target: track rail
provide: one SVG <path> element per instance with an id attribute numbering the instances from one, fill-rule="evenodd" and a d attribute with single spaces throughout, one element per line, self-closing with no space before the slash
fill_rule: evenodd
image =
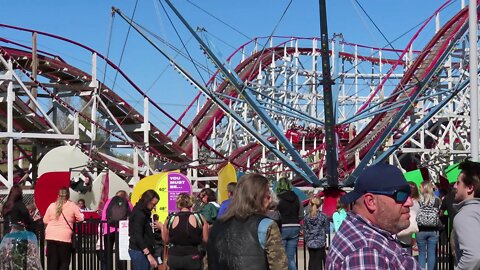
<path id="1" fill-rule="evenodd" d="M 151 152 L 152 154 L 178 162 L 184 162 L 189 160 L 182 149 L 159 129 L 151 124 L 149 135 L 150 146 L 147 148 L 143 146 L 144 142 L 143 133 L 128 131 L 128 136 L 131 140 L 123 137 L 115 136 L 112 132 L 93 120 L 85 114 L 80 114 L 83 118 L 125 143 Z M 39 55 L 39 63 L 38 68 L 40 76 L 67 88 L 76 89 L 72 91 L 79 92 L 83 90 L 92 90 L 89 84 L 93 77 L 79 69 L 78 69 L 59 59 L 44 55 Z M 124 125 L 140 125 L 144 123 L 143 115 L 137 111 L 113 91 L 104 85 L 101 85 L 100 97 L 118 122 Z M 44 118 L 37 114 L 21 99 L 16 99 L 15 104 L 15 109 L 16 113 L 14 123 L 15 130 L 26 132 L 45 132 L 50 128 Z M 11 48 L 2 47 L 2 55 L 13 60 L 15 67 L 28 75 L 31 66 L 32 56 L 30 52 Z M 72 106 L 67 104 L 58 97 L 52 94 L 52 98 L 58 100 L 60 105 L 64 106 L 69 110 L 79 113 L 81 112 Z M 90 95 L 82 95 L 83 99 L 88 102 L 92 96 Z M 6 114 L 5 106 L 0 106 L 0 114 Z M 108 112 L 99 107 L 99 110 L 103 115 L 108 116 Z M 43 83 L 37 81 L 33 83 L 41 87 Z M 30 114 L 33 117 L 23 117 Z"/>
<path id="2" fill-rule="evenodd" d="M 400 82 L 389 97 L 372 111 L 373 117 L 367 126 L 363 129 L 346 145 L 339 150 L 339 170 L 342 177 L 346 177 L 355 167 L 355 159 L 357 154 L 360 159 L 364 158 L 373 145 L 381 136 L 403 105 L 407 103 L 416 104 L 417 100 L 426 97 L 425 90 L 428 86 L 435 70 L 449 52 L 449 45 L 463 35 L 468 18 L 468 7 L 458 13 L 441 28 L 419 54 L 416 59 L 409 67 Z M 279 46 L 255 53 L 246 59 L 234 69 L 243 81 L 249 81 L 259 74 L 259 70 L 286 55 L 292 57 L 295 53 L 308 54 L 312 53 L 312 48 L 287 48 Z M 201 111 L 190 125 L 189 129 L 196 130 L 196 135 L 206 140 L 216 126 L 225 115 L 213 102 L 207 102 Z M 261 145 L 251 143 L 233 152 L 229 159 L 246 166 L 247 161 L 251 164 L 258 162 L 262 155 Z M 239 95 L 229 86 L 228 82 L 222 82 L 216 91 L 229 96 L 234 100 Z M 373 57 L 362 57 L 362 60 L 369 61 L 373 63 L 382 61 L 393 65 L 404 64 L 401 59 L 387 61 Z M 191 148 L 187 136 L 181 136 L 177 142 L 188 152 Z M 405 126 L 393 130 L 396 139 L 406 132 Z M 354 54 L 340 53 L 340 57 L 351 58 Z M 403 116 L 402 121 L 407 121 L 408 113 Z M 368 111 L 368 102 L 360 112 L 364 109 Z M 413 96 L 417 97 L 413 100 L 409 99 Z"/>
<path id="3" fill-rule="evenodd" d="M 246 59 L 235 68 L 235 71 L 243 81 L 250 81 L 255 79 L 261 70 L 270 65 L 277 60 L 287 56 L 293 56 L 294 54 L 309 55 L 316 53 L 320 53 L 320 49 L 288 47 L 278 46 L 254 53 Z M 196 130 L 195 135 L 201 140 L 207 141 L 213 130 L 226 114 L 213 102 L 208 99 L 204 105 L 188 127 L 189 130 Z M 229 96 L 223 100 L 228 104 L 232 103 L 239 96 L 237 91 L 231 86 L 229 82 L 223 81 L 216 90 L 216 94 L 221 94 Z M 395 59 L 381 58 L 369 56 L 363 56 L 359 55 L 358 59 L 376 64 L 381 63 L 386 64 L 405 65 L 404 61 L 400 59 Z M 188 154 L 192 149 L 191 135 L 185 132 L 179 138 L 177 142 Z M 350 59 L 356 56 L 352 53 L 340 52 L 339 54 L 342 59 Z M 216 76 L 215 74 L 212 78 Z"/>

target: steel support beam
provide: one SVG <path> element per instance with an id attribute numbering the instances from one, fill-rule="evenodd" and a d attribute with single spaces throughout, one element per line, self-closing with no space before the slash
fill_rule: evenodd
<path id="1" fill-rule="evenodd" d="M 330 62 L 330 56 L 328 35 L 328 31 L 326 9 L 326 5 L 325 0 L 319 0 L 320 23 L 321 37 L 321 47 L 322 69 L 322 80 L 324 100 L 325 131 L 325 145 L 326 155 L 325 159 L 327 168 L 326 175 L 328 185 L 334 187 L 338 186 L 337 153 L 336 136 L 335 132 L 336 118 L 334 110 L 334 105 L 332 89 L 334 82 L 331 77 Z"/>
<path id="2" fill-rule="evenodd" d="M 254 93 L 239 79 L 237 74 L 234 75 L 235 71 L 226 69 L 222 62 L 213 53 L 192 27 L 188 23 L 169 0 L 165 1 L 194 37 L 208 56 L 220 70 L 233 86 L 235 87 L 239 94 L 243 96 L 246 101 L 252 108 L 263 122 L 284 146 L 286 151 L 294 161 L 282 157 L 282 161 L 300 175 L 308 182 L 314 185 L 319 185 L 320 181 L 312 170 L 288 140 L 281 130 L 279 130 L 275 123 L 268 115 L 265 111 L 260 108 L 260 104 L 256 99 Z"/>
<path id="3" fill-rule="evenodd" d="M 479 95 L 478 82 L 478 28 L 477 1 L 471 0 L 469 2 L 469 39 L 470 43 L 469 58 L 470 84 L 470 123 L 471 121 L 470 133 L 471 153 L 473 161 L 479 161 L 479 122 L 478 99 Z"/>
<path id="4" fill-rule="evenodd" d="M 303 160 L 281 132 L 279 134 L 290 147 L 297 154 L 297 159 L 293 162 L 277 148 L 259 134 L 247 123 L 243 120 L 241 116 L 230 110 L 229 106 L 219 99 L 214 95 L 200 83 L 195 80 L 188 72 L 176 63 L 172 57 L 171 57 L 148 38 L 144 32 L 118 9 L 113 7 L 113 11 L 117 13 L 165 57 L 169 60 L 172 65 L 196 87 L 209 97 L 213 101 L 225 112 L 233 118 L 246 130 L 273 153 L 283 162 L 286 164 L 301 177 L 306 181 L 315 186 L 321 185 L 321 183 L 307 164 Z M 230 74 L 230 72 L 223 69 L 223 72 L 225 72 L 237 82 L 237 79 Z M 299 158 L 301 161 L 298 166 L 296 162 Z M 196 33 L 190 28 L 194 34 Z"/>

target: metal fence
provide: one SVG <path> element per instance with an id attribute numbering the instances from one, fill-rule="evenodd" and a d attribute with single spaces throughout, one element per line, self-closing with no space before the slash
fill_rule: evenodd
<path id="1" fill-rule="evenodd" d="M 75 224 L 74 228 L 75 232 L 74 247 L 72 257 L 71 270 L 98 270 L 102 269 L 102 264 L 104 264 L 105 269 L 127 269 L 127 261 L 123 261 L 119 259 L 119 238 L 117 228 L 114 232 L 108 233 L 104 232 L 106 221 L 102 221 L 97 219 L 89 219 Z"/>

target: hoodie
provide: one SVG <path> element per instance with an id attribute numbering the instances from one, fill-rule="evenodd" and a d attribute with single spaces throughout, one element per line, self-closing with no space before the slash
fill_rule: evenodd
<path id="1" fill-rule="evenodd" d="M 454 204 L 454 206 L 458 211 L 454 219 L 453 226 L 455 237 L 455 250 L 458 264 L 456 269 L 460 270 L 467 269 L 480 269 L 480 241 L 474 236 L 477 236 L 480 229 L 480 198 L 476 198 L 464 201 L 463 201 L 458 204 Z"/>
<path id="2" fill-rule="evenodd" d="M 292 191 L 286 191 L 279 194 L 278 193 L 279 203 L 276 209 L 280 212 L 282 225 L 284 226 L 290 224 L 294 224 L 299 225 L 300 219 L 300 202 L 298 196 Z"/>

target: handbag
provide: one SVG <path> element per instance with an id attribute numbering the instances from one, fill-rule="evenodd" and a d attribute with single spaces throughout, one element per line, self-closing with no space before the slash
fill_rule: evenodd
<path id="1" fill-rule="evenodd" d="M 77 247 L 76 235 L 74 229 L 70 225 L 62 211 L 62 215 L 66 223 L 71 230 L 72 231 L 71 240 L 72 246 L 72 250 L 75 251 Z"/>
<path id="2" fill-rule="evenodd" d="M 433 206 L 426 204 L 420 203 L 420 209 L 418 213 L 416 218 L 417 224 L 420 227 L 425 227 L 438 228 L 440 224 L 439 215 L 439 205 L 438 198 L 435 198 L 435 200 Z"/>

